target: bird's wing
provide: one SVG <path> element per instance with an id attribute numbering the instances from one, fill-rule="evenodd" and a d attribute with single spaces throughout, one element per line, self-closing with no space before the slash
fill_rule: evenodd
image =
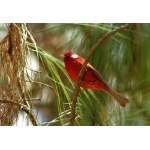
<path id="1" fill-rule="evenodd" d="M 86 69 L 87 69 L 91 72 L 101 81 L 106 85 L 107 88 L 108 86 L 101 75 L 100 74 L 97 70 L 88 63 Z"/>
<path id="2" fill-rule="evenodd" d="M 100 81 L 104 83 L 107 88 L 108 86 L 101 75 L 100 74 L 94 67 L 89 64 L 91 63 L 88 63 L 86 67 L 87 71 L 88 70 L 97 77 Z M 78 63 L 82 65 L 83 65 L 83 64 L 85 60 L 81 57 L 78 58 Z"/>

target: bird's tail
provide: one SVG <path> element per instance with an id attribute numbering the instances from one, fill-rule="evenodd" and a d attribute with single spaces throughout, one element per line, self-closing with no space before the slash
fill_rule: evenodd
<path id="1" fill-rule="evenodd" d="M 113 89 L 109 87 L 107 91 L 105 92 L 107 93 L 115 99 L 121 106 L 125 107 L 129 102 L 129 100 L 125 97 L 117 92 Z"/>

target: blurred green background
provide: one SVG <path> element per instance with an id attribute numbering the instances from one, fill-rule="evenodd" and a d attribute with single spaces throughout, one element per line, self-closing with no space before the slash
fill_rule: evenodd
<path id="1" fill-rule="evenodd" d="M 109 85 L 130 99 L 130 104 L 125 108 L 123 108 L 117 104 L 114 100 L 105 93 L 94 90 L 85 90 L 81 88 L 77 100 L 76 116 L 75 125 L 86 126 L 104 125 L 133 126 L 150 125 L 150 108 L 149 104 L 150 98 L 150 24 L 144 24 L 139 23 L 135 24 L 131 24 L 129 28 L 112 36 L 102 43 L 91 58 L 90 63 L 98 70 Z M 30 92 L 33 99 L 31 105 L 35 114 L 42 125 L 69 125 L 71 106 L 71 102 L 74 86 L 65 70 L 62 55 L 66 50 L 71 49 L 75 51 L 79 55 L 85 58 L 87 54 L 92 47 L 98 40 L 101 36 L 124 24 L 113 23 L 79 24 L 51 24 L 37 23 L 35 24 L 28 24 L 28 27 L 33 36 L 37 46 L 36 48 L 34 44 L 31 44 L 30 53 L 28 54 L 27 69 L 28 78 L 27 87 Z M 25 118 L 21 113 L 19 121 L 15 124 L 30 124 L 30 120 Z M 5 24 L 1 24 L 0 31 L 1 35 L 0 40 L 4 37 L 7 32 L 7 28 Z"/>

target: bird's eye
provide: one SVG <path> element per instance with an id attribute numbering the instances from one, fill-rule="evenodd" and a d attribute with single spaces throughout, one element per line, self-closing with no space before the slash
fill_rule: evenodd
<path id="1" fill-rule="evenodd" d="M 70 57 L 71 55 L 69 52 L 68 56 Z"/>

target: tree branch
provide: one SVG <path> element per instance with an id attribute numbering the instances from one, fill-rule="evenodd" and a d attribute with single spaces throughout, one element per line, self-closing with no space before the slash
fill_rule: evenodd
<path id="1" fill-rule="evenodd" d="M 100 44 L 106 40 L 106 39 L 115 34 L 118 32 L 122 31 L 130 26 L 130 24 L 128 23 L 120 27 L 117 27 L 119 28 L 113 30 L 108 33 L 107 33 L 98 40 L 97 42 L 91 49 L 87 55 L 87 56 L 84 62 L 80 72 L 78 76 L 78 77 L 77 81 L 75 85 L 75 89 L 73 94 L 72 103 L 71 111 L 70 120 L 70 125 L 72 126 L 74 125 L 75 115 L 75 110 L 76 106 L 77 98 L 79 91 L 80 86 L 82 79 L 83 74 L 85 69 L 86 69 L 86 66 L 90 58 L 94 53 L 96 49 L 100 46 Z"/>

